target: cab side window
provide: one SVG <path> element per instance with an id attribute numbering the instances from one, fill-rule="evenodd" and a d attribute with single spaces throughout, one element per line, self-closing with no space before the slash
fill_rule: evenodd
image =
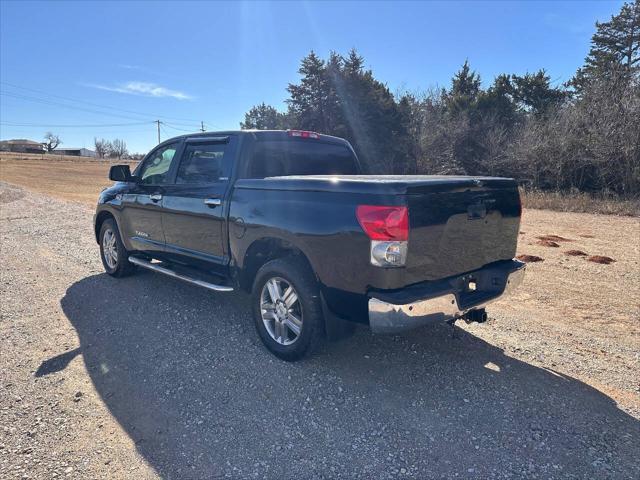
<path id="1" fill-rule="evenodd" d="M 147 158 L 138 173 L 138 177 L 140 178 L 140 183 L 147 185 L 158 185 L 167 183 L 171 164 L 177 150 L 179 144 L 171 144 L 159 149 L 152 153 L 151 157 Z"/>
<path id="2" fill-rule="evenodd" d="M 228 181 L 230 170 L 230 163 L 225 157 L 225 152 L 228 146 L 228 143 L 197 143 L 199 144 L 186 145 L 178 170 L 176 180 L 176 184 L 205 184 L 223 182 Z"/>

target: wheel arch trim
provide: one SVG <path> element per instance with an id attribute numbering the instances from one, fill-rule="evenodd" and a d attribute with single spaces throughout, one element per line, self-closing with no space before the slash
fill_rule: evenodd
<path id="1" fill-rule="evenodd" d="M 94 216 L 94 233 L 96 242 L 100 244 L 100 232 L 102 225 L 106 220 L 110 218 L 114 220 L 117 228 L 120 235 L 121 240 L 125 245 L 126 249 L 130 247 L 126 244 L 126 240 L 122 234 L 122 230 L 118 216 L 115 211 L 109 208 L 102 207 L 98 210 Z"/>
<path id="2" fill-rule="evenodd" d="M 236 273 L 239 286 L 246 291 L 250 291 L 256 274 L 261 267 L 269 261 L 290 256 L 297 256 L 306 264 L 315 278 L 320 283 L 309 256 L 300 245 L 296 244 L 285 238 L 273 236 L 265 236 L 256 239 L 250 244 L 244 252 L 241 264 Z"/>

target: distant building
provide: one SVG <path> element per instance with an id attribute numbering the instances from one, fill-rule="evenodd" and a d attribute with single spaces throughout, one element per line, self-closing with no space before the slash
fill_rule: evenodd
<path id="1" fill-rule="evenodd" d="M 25 139 L 14 139 L 10 140 L 0 141 L 0 151 L 16 152 L 23 153 L 44 153 L 46 149 L 43 143 L 29 140 Z"/>
<path id="2" fill-rule="evenodd" d="M 92 150 L 84 148 L 58 148 L 51 152 L 52 154 L 72 156 L 96 157 L 96 152 Z"/>

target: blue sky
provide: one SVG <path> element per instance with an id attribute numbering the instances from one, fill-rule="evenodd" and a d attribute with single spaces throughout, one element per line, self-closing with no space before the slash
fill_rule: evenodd
<path id="1" fill-rule="evenodd" d="M 94 136 L 126 139 L 130 151 L 144 152 L 157 143 L 155 119 L 163 120 L 162 139 L 196 129 L 203 120 L 207 129 L 236 129 L 249 107 L 263 101 L 284 109 L 287 83 L 297 81 L 299 60 L 312 49 L 325 58 L 331 49 L 344 54 L 354 46 L 365 57 L 366 65 L 394 91 L 401 89 L 418 90 L 449 84 L 451 76 L 467 58 L 486 84 L 498 73 L 524 73 L 545 67 L 556 84 L 568 80 L 585 59 L 596 20 L 605 21 L 619 11 L 622 1 L 580 2 L 332 2 L 239 2 L 233 3 L 179 2 L 2 2 L 0 11 L 0 138 L 41 138 L 48 129 L 60 135 L 66 147 L 92 147 Z"/>

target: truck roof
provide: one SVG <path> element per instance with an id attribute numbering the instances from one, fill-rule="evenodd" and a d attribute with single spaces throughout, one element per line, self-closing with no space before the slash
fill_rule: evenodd
<path id="1" fill-rule="evenodd" d="M 289 132 L 302 132 L 302 130 L 258 130 L 253 129 L 249 130 L 233 130 L 215 131 L 199 132 L 173 137 L 160 143 L 163 143 L 179 139 L 215 137 L 230 135 L 238 135 L 251 136 L 255 138 L 266 138 L 273 139 L 290 138 Z M 319 136 L 319 139 L 326 142 L 348 144 L 348 142 L 344 139 L 339 137 L 313 132 L 308 132 Z"/>

